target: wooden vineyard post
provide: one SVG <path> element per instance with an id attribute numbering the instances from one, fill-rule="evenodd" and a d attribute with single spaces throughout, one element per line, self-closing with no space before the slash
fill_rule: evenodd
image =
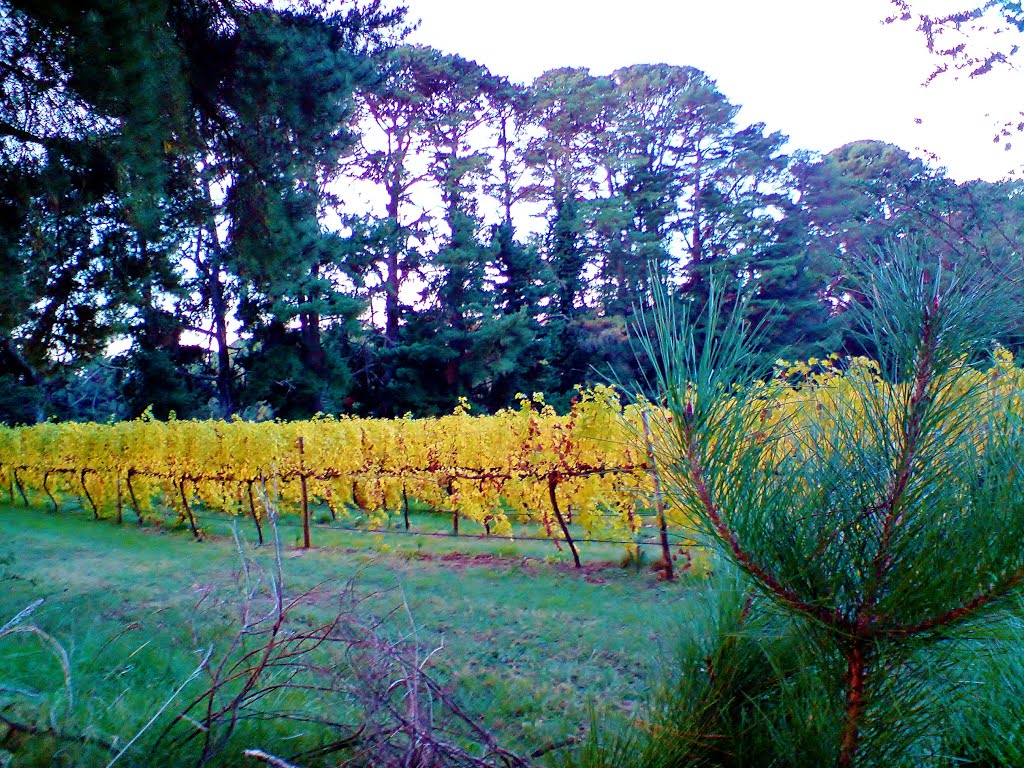
<path id="1" fill-rule="evenodd" d="M 138 525 L 143 525 L 143 515 L 132 485 L 131 479 L 136 470 L 132 469 L 129 469 L 126 474 L 126 478 L 125 479 L 131 505 L 137 516 Z"/>
<path id="2" fill-rule="evenodd" d="M 452 536 L 459 536 L 459 512 L 457 506 L 453 505 L 452 512 L 452 523 L 453 527 Z M 454 492 L 454 487 L 455 477 L 449 477 L 447 482 L 446 489 L 447 495 L 450 497 Z"/>
<path id="3" fill-rule="evenodd" d="M 195 518 L 191 508 L 188 502 L 185 488 L 186 478 L 182 477 L 178 484 L 181 502 L 195 540 L 202 541 L 203 537 L 197 527 Z"/>
<path id="4" fill-rule="evenodd" d="M 120 474 L 116 474 L 116 521 L 118 525 L 123 525 L 123 498 L 121 480 Z"/>
<path id="5" fill-rule="evenodd" d="M 648 412 L 645 410 L 641 413 L 647 453 L 654 485 L 654 497 L 659 526 L 662 551 L 665 566 L 663 571 L 665 579 L 670 581 L 675 578 L 673 563 L 668 539 L 664 500 L 653 444 Z"/>
<path id="6" fill-rule="evenodd" d="M 405 530 L 410 530 L 409 511 L 409 503 L 406 485 L 403 484 L 402 496 L 403 498 L 403 513 Z"/>
<path id="7" fill-rule="evenodd" d="M 56 515 L 58 511 L 58 504 L 55 498 L 49 490 L 48 484 L 49 472 L 43 472 L 42 485 L 44 491 L 53 505 L 53 511 Z"/>
<path id="8" fill-rule="evenodd" d="M 92 509 L 94 515 L 94 519 L 99 520 L 100 518 L 98 507 L 89 491 L 85 479 L 88 469 L 81 469 L 79 476 L 80 484 L 85 495 Z"/>
<path id="9" fill-rule="evenodd" d="M 576 545 L 569 531 L 566 521 L 561 512 L 557 501 L 556 492 L 558 481 L 557 475 L 554 473 L 548 476 L 548 485 L 549 497 L 553 511 L 559 523 L 566 541 L 571 550 L 576 568 L 582 568 L 581 562 Z"/>
<path id="10" fill-rule="evenodd" d="M 28 507 L 29 503 L 23 486 L 17 474 L 17 468 L 12 468 L 13 480 L 22 499 L 24 507 Z"/>
<path id="11" fill-rule="evenodd" d="M 310 520 L 307 489 L 307 485 L 304 467 L 304 440 L 302 436 L 297 437 L 297 443 L 299 458 L 299 471 L 301 498 L 301 505 L 303 536 L 303 548 L 308 550 L 311 546 Z"/>
<path id="12" fill-rule="evenodd" d="M 258 545 L 261 546 L 264 544 L 264 540 L 262 528 L 259 516 L 256 510 L 252 490 L 253 481 L 249 480 L 247 483 L 247 492 L 250 512 L 254 521 L 257 530 L 258 538 Z"/>

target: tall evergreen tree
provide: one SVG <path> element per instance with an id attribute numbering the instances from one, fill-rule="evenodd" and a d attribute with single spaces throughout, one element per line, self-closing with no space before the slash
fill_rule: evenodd
<path id="1" fill-rule="evenodd" d="M 246 224 L 263 217 L 281 243 L 306 226 L 324 179 L 313 171 L 324 155 L 351 141 L 342 130 L 354 81 L 373 76 L 364 56 L 401 20 L 402 11 L 382 11 L 376 2 L 341 13 L 314 1 L 295 11 L 273 11 L 269 5 L 218 0 L 153 0 L 143 3 L 103 0 L 84 3 L 12 2 L 1 2 L 3 81 L 0 91 L 0 142 L 8 175 L 16 175 L 28 201 L 10 216 L 20 222 L 19 235 L 8 239 L 7 257 L 23 280 L 45 263 L 39 239 L 28 239 L 33 209 L 39 223 L 56 211 L 63 217 L 90 199 L 77 221 L 93 233 L 58 247 L 67 265 L 77 264 L 80 287 L 86 264 L 108 283 L 70 292 L 53 282 L 28 303 L 69 303 L 97 339 L 74 355 L 77 364 L 102 351 L 108 340 L 126 333 L 137 342 L 125 359 L 136 391 L 151 392 L 211 379 L 203 361 L 180 355 L 183 331 L 200 328 L 211 315 L 217 347 L 213 393 L 230 411 L 233 370 L 227 339 L 232 264 L 242 263 Z M 44 336 L 42 315 L 36 329 L 6 310 L 0 327 L 7 356 L 22 363 L 21 380 L 42 381 L 52 374 L 56 360 L 51 347 L 43 361 L 30 362 L 24 340 Z M 98 301 L 117 310 L 117 323 L 89 308 Z M 146 376 L 143 361 L 159 359 L 156 376 Z M 240 237 L 226 244 L 219 241 L 225 226 Z M 187 252 L 197 269 L 184 269 Z M 118 236 L 117 248 L 100 246 Z"/>
<path id="2" fill-rule="evenodd" d="M 807 246 L 807 238 L 799 214 L 790 211 L 779 221 L 768 245 L 759 251 L 749 266 L 757 277 L 755 289 L 749 299 L 748 322 L 758 329 L 758 345 L 755 354 L 764 370 L 780 358 L 788 360 L 807 360 L 815 357 L 822 358 L 841 349 L 841 330 L 824 296 L 828 277 L 816 262 L 812 252 Z"/>
<path id="3" fill-rule="evenodd" d="M 1019 184 L 989 185 L 979 181 L 957 186 L 945 173 L 891 144 L 878 141 L 861 141 L 847 144 L 819 158 L 804 158 L 795 164 L 800 214 L 804 223 L 810 257 L 827 276 L 826 299 L 834 311 L 840 312 L 850 305 L 870 300 L 849 287 L 851 277 L 895 242 L 913 240 L 952 267 L 960 265 L 986 269 L 995 281 L 1020 284 L 1019 229 Z M 865 352 L 854 338 L 844 342 L 852 352 Z M 1018 344 L 1009 334 L 1002 341 Z"/>
<path id="4" fill-rule="evenodd" d="M 961 239 L 950 226 L 949 212 L 955 186 L 943 173 L 928 166 L 898 147 L 879 141 L 857 141 L 845 145 L 819 158 L 801 158 L 794 165 L 800 204 L 805 216 L 811 247 L 827 265 L 835 281 L 834 297 L 845 291 L 844 279 L 856 267 L 858 260 L 868 258 L 894 240 L 910 236 L 929 240 L 937 246 L 960 248 Z"/>
<path id="5" fill-rule="evenodd" d="M 283 414 L 296 416 L 339 409 L 350 385 L 346 363 L 337 344 L 326 343 L 326 336 L 336 337 L 363 309 L 352 290 L 361 277 L 345 260 L 348 254 L 339 235 L 325 232 L 321 222 L 324 206 L 330 202 L 324 191 L 337 174 L 340 155 L 354 142 L 349 126 L 354 113 L 354 89 L 377 76 L 369 58 L 354 50 L 335 17 L 320 18 L 293 12 L 256 12 L 246 18 L 228 103 L 238 126 L 222 150 L 232 179 L 224 200 L 229 219 L 227 248 L 228 266 L 239 276 L 239 317 L 245 328 L 250 346 L 241 357 L 247 376 L 247 401 L 267 400 Z"/>

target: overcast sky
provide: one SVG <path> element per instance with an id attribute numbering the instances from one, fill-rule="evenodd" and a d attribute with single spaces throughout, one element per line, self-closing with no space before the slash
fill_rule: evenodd
<path id="1" fill-rule="evenodd" d="M 791 137 L 791 147 L 827 151 L 856 139 L 880 139 L 900 145 L 915 154 L 934 153 L 955 179 L 999 179 L 1024 167 L 1024 133 L 1009 153 L 992 141 L 998 125 L 1024 111 L 1024 73 L 1008 69 L 973 80 L 944 77 L 926 88 L 921 86 L 936 64 L 911 24 L 881 25 L 892 6 L 886 0 L 509 0 L 406 0 L 412 16 L 423 22 L 411 40 L 477 60 L 496 73 L 524 83 L 549 69 L 565 66 L 586 66 L 595 74 L 605 74 L 628 64 L 661 62 L 699 67 L 718 82 L 720 90 L 733 102 L 742 105 L 741 122 L 760 122 Z"/>

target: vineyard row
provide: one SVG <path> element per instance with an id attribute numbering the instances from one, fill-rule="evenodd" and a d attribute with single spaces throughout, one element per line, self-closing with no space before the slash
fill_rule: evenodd
<path id="1" fill-rule="evenodd" d="M 511 519 L 538 523 L 549 538 L 568 543 L 577 562 L 579 558 L 569 525 L 584 539 L 631 539 L 644 527 L 658 528 L 665 543 L 668 528 L 687 529 L 690 519 L 661 488 L 665 476 L 678 483 L 671 455 L 658 454 L 665 432 L 677 428 L 663 412 L 644 404 L 622 407 L 617 393 L 608 387 L 581 392 L 570 414 L 558 415 L 540 401 L 523 398 L 519 408 L 488 416 L 473 416 L 463 409 L 441 418 L 383 420 L 325 417 L 302 422 L 133 421 L 110 424 L 46 423 L 28 427 L 0 428 L 0 477 L 12 501 L 18 495 L 25 504 L 48 503 L 56 510 L 65 496 L 76 496 L 99 517 L 131 508 L 139 518 L 171 508 L 199 539 L 204 535 L 197 511 L 208 508 L 252 517 L 259 526 L 267 508 L 302 516 L 304 546 L 310 546 L 310 505 L 325 505 L 336 520 L 362 518 L 372 528 L 380 527 L 392 512 L 407 509 L 410 497 L 435 510 L 452 510 L 456 527 L 460 517 L 481 524 L 490 534 L 512 535 Z M 828 439 L 831 421 L 841 410 L 846 420 L 899 395 L 899 387 L 885 384 L 871 361 L 856 361 L 841 368 L 830 359 L 793 365 L 743 399 L 750 429 L 730 439 L 764 444 L 762 462 L 780 462 L 802 441 Z M 1024 374 L 1007 353 L 997 353 L 993 366 L 983 371 L 965 367 L 950 387 L 984 385 L 999 402 L 1020 413 Z"/>
<path id="2" fill-rule="evenodd" d="M 325 505 L 334 517 L 367 517 L 370 527 L 379 526 L 390 512 L 407 508 L 410 497 L 436 510 L 453 510 L 456 527 L 459 517 L 481 523 L 490 534 L 511 535 L 511 519 L 539 523 L 548 537 L 567 542 L 578 561 L 570 523 L 587 539 L 616 539 L 633 535 L 652 520 L 667 526 L 671 511 L 654 503 L 651 458 L 641 439 L 639 411 L 622 408 L 611 389 L 583 393 L 570 414 L 560 417 L 536 401 L 524 400 L 520 409 L 480 418 L 463 411 L 441 418 L 416 420 L 320 419 L 304 422 L 222 422 L 141 420 L 107 425 L 62 423 L 0 430 L 0 474 L 12 502 L 17 495 L 25 504 L 45 502 L 57 509 L 65 497 L 76 496 L 99 517 L 131 508 L 140 519 L 163 506 L 172 508 L 200 539 L 203 533 L 198 510 L 205 508 L 253 517 L 262 535 L 263 495 L 283 514 L 302 515 L 305 546 L 310 545 L 310 505 Z"/>

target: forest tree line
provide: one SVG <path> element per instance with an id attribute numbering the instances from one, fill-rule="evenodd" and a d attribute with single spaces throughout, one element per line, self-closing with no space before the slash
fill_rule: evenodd
<path id="1" fill-rule="evenodd" d="M 738 110 L 707 74 L 690 67 L 643 63 L 605 74 L 563 67 L 521 85 L 458 55 L 406 44 L 406 12 L 373 2 L 337 11 L 326 0 L 307 0 L 288 9 L 260 0 L 0 0 L 0 419 L 11 423 L 61 419 L 131 418 L 150 407 L 157 417 L 306 417 L 319 413 L 386 416 L 448 412 L 463 398 L 484 412 L 510 406 L 518 393 L 543 392 L 548 401 L 564 407 L 579 384 L 638 375 L 631 328 L 650 307 L 652 274 L 666 281 L 676 299 L 699 312 L 715 279 L 761 330 L 758 352 L 766 360 L 861 352 L 841 323 L 847 303 L 871 299 L 850 293 L 849 277 L 894 242 L 910 239 L 949 269 L 987 270 L 992 279 L 1015 284 L 1022 265 L 1024 218 L 1020 181 L 954 183 L 941 169 L 883 141 L 857 141 L 822 155 L 788 149 L 785 135 L 738 121 Z"/>

